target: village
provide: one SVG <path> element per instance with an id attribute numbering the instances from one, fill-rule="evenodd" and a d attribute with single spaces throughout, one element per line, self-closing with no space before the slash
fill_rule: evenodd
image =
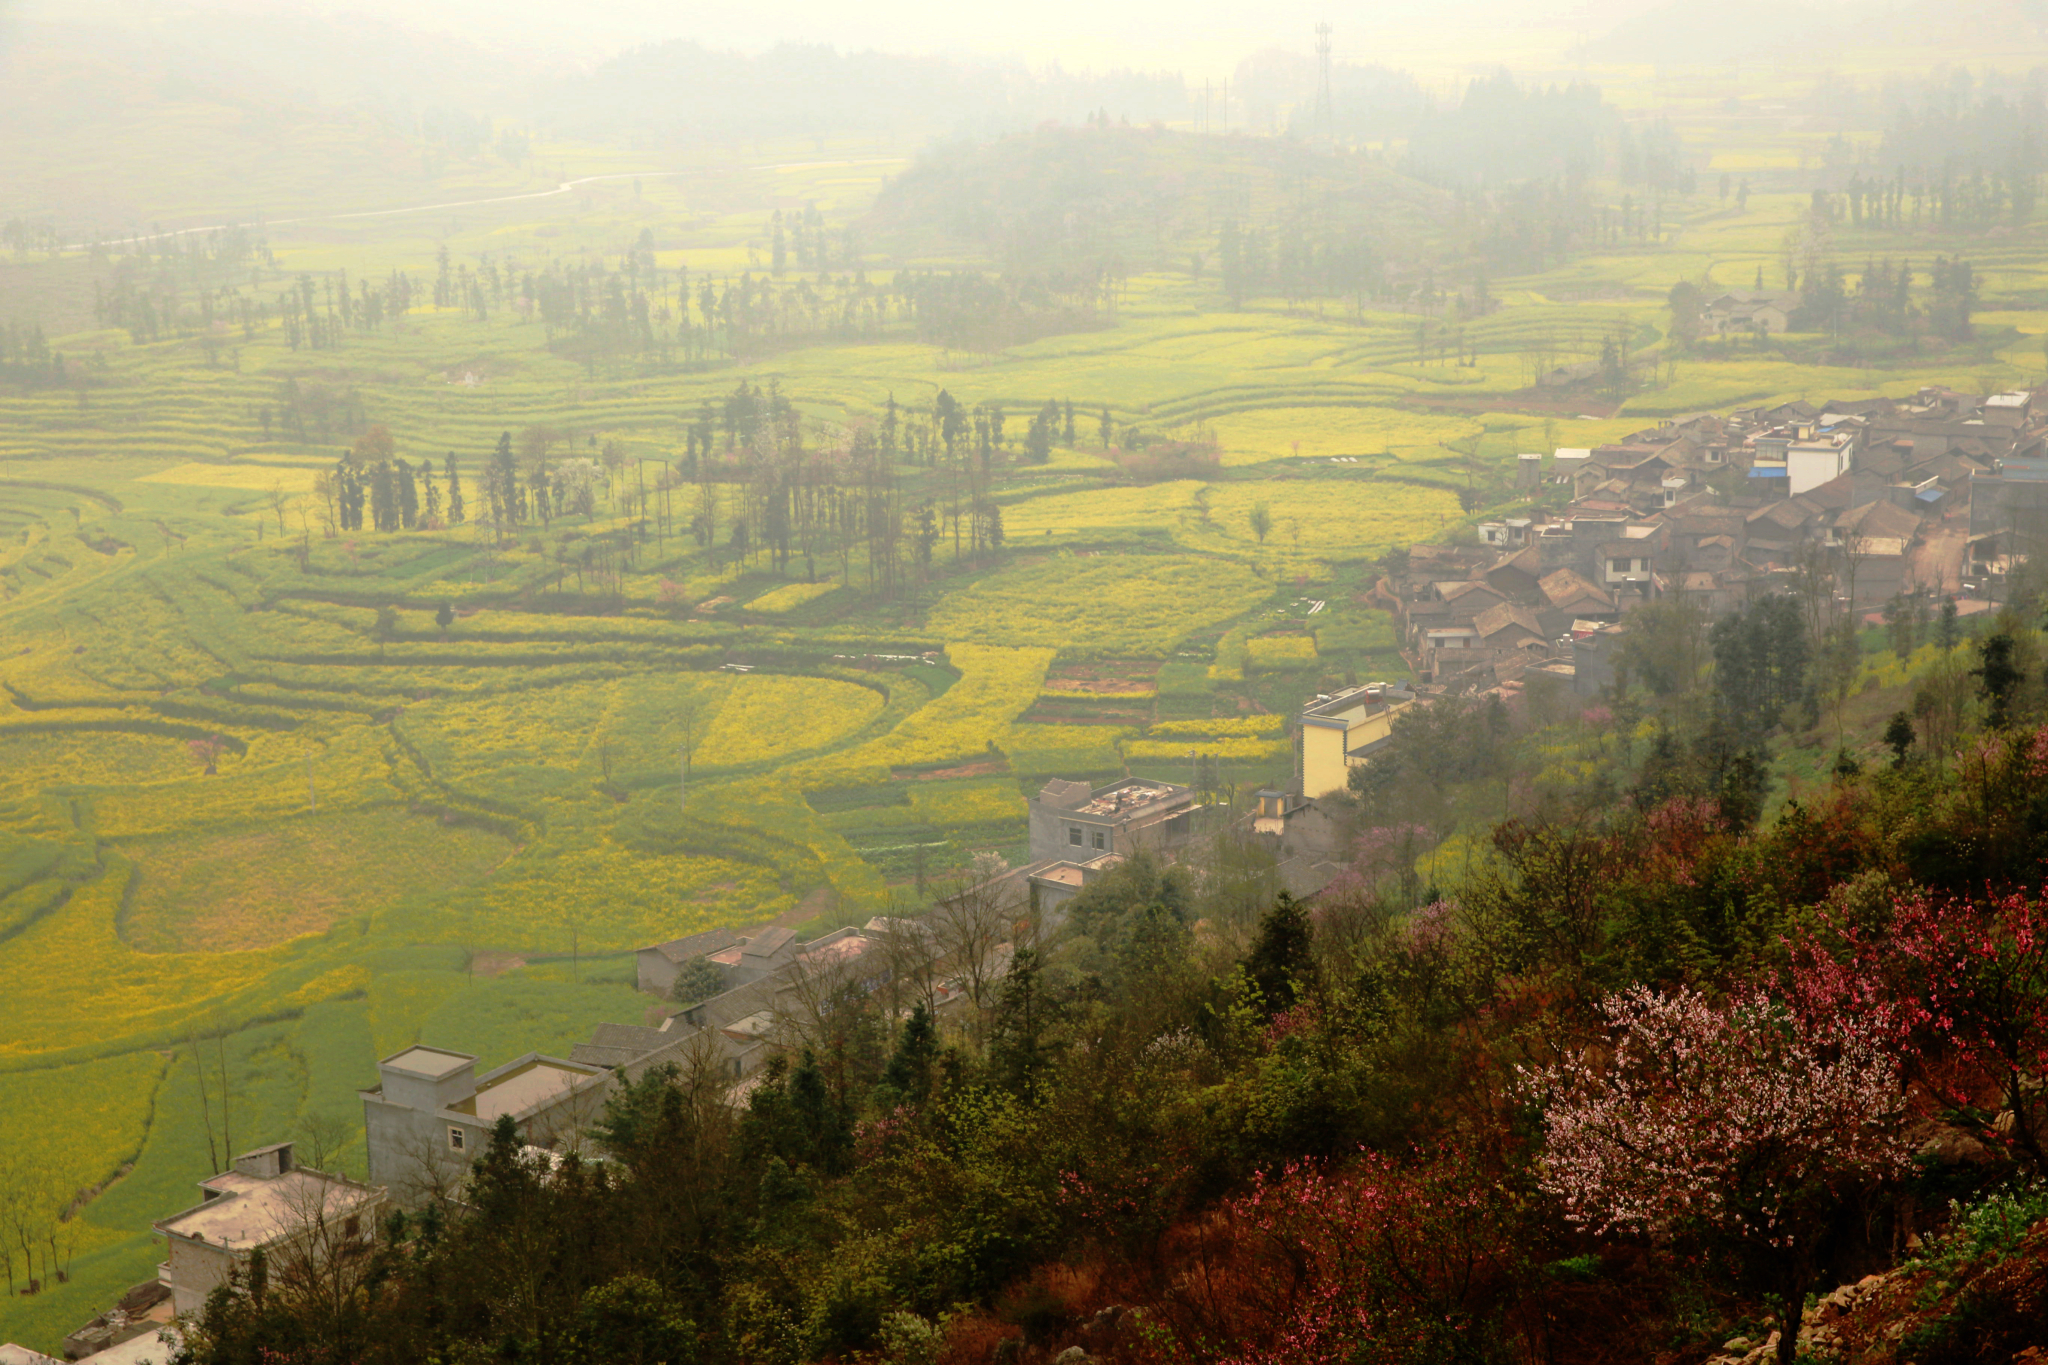
<path id="1" fill-rule="evenodd" d="M 1591 696 L 1614 684 L 1613 647 L 1634 607 L 1661 602 L 1689 603 L 1709 622 L 1770 593 L 1824 594 L 1830 611 L 1865 618 L 1950 598 L 1962 616 L 1986 610 L 2001 598 L 2008 576 L 2025 563 L 2048 506 L 2048 406 L 2036 390 L 1974 395 L 1927 387 L 1910 398 L 1808 403 L 1677 417 L 1608 445 L 1519 456 L 1518 482 L 1535 500 L 1545 488 L 1567 490 L 1565 506 L 1480 523 L 1477 544 L 1415 544 L 1382 582 L 1375 601 L 1395 612 L 1416 678 L 1429 691 L 1516 690 L 1531 673 L 1567 681 L 1575 692 Z"/>

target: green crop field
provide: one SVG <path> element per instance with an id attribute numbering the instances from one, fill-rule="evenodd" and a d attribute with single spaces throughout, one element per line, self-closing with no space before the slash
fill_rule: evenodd
<path id="1" fill-rule="evenodd" d="M 1663 232 L 1489 285 L 1495 306 L 1458 324 L 1394 307 L 1251 297 L 1234 309 L 1212 272 L 1135 271 L 1089 324 L 994 347 L 824 334 L 738 356 L 579 355 L 530 310 L 415 303 L 400 320 L 313 350 L 272 319 L 145 335 L 94 321 L 89 297 L 115 267 L 77 254 L 0 264 L 0 323 L 47 322 L 70 381 L 0 384 L 0 1178 L 66 1216 L 67 1282 L 0 1303 L 0 1336 L 47 1349 L 156 1264 L 147 1225 L 191 1202 L 226 1086 L 237 1148 L 290 1136 L 309 1119 L 350 1119 L 378 1056 L 418 1040 L 503 1061 L 531 1049 L 562 1054 L 599 1021 L 643 1021 L 629 950 L 711 926 L 859 923 L 985 849 L 1023 858 L 1027 799 L 1049 777 L 1186 776 L 1192 751 L 1241 786 L 1286 778 L 1285 716 L 1305 695 L 1406 670 L 1389 619 L 1367 602 L 1378 555 L 1529 502 L 1507 479 L 1516 453 L 1610 441 L 1663 415 L 1749 403 L 2039 382 L 2048 323 L 2048 257 L 2039 223 L 1988 234 L 1840 229 L 1836 260 L 1968 255 L 1985 298 L 1975 342 L 1816 359 L 1817 337 L 1667 346 L 1668 289 L 1774 283 L 1806 193 L 1762 187 L 1741 208 L 1701 187 L 1662 205 Z M 761 273 L 771 207 L 800 201 L 851 222 L 902 163 L 895 148 L 777 148 L 680 173 L 616 148 L 543 146 L 529 172 L 439 176 L 339 157 L 332 178 L 242 184 L 232 140 L 179 195 L 153 185 L 148 210 L 179 221 L 298 200 L 323 213 L 532 189 L 567 174 L 650 172 L 539 201 L 273 228 L 255 292 L 265 300 L 320 272 L 432 282 L 441 248 L 464 269 L 615 266 L 629 254 L 700 277 Z M 1002 404 L 1011 426 L 978 495 L 1001 514 L 1001 548 L 978 547 L 943 520 L 888 592 L 860 552 L 774 560 L 728 539 L 750 492 L 738 474 L 662 486 L 694 444 L 691 425 L 744 381 L 787 397 L 813 451 L 839 452 L 898 406 Z M 494 535 L 481 525 L 327 534 L 320 479 L 372 423 L 413 463 L 457 458 L 474 508 L 499 433 L 546 430 L 556 457 L 616 460 L 590 507 Z M 1668 112 L 1705 164 L 1759 177 L 1825 154 L 1823 133 L 1719 122 L 1720 104 L 1622 73 L 1631 107 Z M 1120 435 L 1215 444 L 1212 462 L 1137 478 L 1098 437 L 1104 409 Z M 1592 361 L 1619 334 L 1637 362 L 1629 393 L 1532 389 L 1539 368 Z M 1077 414 L 1041 464 L 1021 458 L 1024 423 L 1049 399 Z M 892 468 L 905 509 L 955 496 L 933 463 Z M 712 545 L 689 532 L 702 499 L 723 508 Z M 827 299 L 855 288 L 814 269 L 800 284 Z M 867 280 L 952 260 L 868 261 Z M 198 125 L 150 129 L 148 147 L 176 145 Z"/>

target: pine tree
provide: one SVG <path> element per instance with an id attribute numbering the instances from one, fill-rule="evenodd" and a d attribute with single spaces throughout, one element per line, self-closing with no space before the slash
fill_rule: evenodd
<path id="1" fill-rule="evenodd" d="M 413 528 L 417 522 L 419 507 L 419 495 L 412 466 L 405 460 L 400 458 L 396 463 L 396 512 L 398 524 L 407 530 Z"/>
<path id="2" fill-rule="evenodd" d="M 1904 766 L 1917 737 L 1910 714 L 1901 709 L 1892 716 L 1883 736 L 1883 741 L 1894 751 L 1894 766 Z"/>
<path id="3" fill-rule="evenodd" d="M 493 519 L 501 522 L 515 520 L 515 502 L 518 479 L 511 434 L 505 430 L 498 439 L 487 474 L 486 486 Z"/>
<path id="4" fill-rule="evenodd" d="M 930 1098 L 934 1067 L 939 1051 L 936 1027 L 931 1014 L 922 1001 L 913 1006 L 896 1048 L 885 1068 L 877 1092 L 877 1107 L 885 1111 L 901 1104 L 919 1108 Z"/>
<path id="5" fill-rule="evenodd" d="M 454 453 L 450 451 L 445 458 L 444 468 L 448 489 L 448 521 L 450 525 L 464 524 L 466 511 L 459 472 Z"/>
<path id="6" fill-rule="evenodd" d="M 1271 908 L 1262 917 L 1253 943 L 1243 965 L 1247 976 L 1258 991 L 1262 1008 L 1271 1017 L 1295 1005 L 1313 974 L 1312 929 L 1306 914 L 1288 892 L 1281 890 Z"/>

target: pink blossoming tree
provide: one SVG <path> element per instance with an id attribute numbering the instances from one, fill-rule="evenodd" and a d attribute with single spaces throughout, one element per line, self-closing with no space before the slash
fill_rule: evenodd
<path id="1" fill-rule="evenodd" d="M 1634 1232 L 1691 1244 L 1717 1256 L 1731 1253 L 1763 1280 L 1780 1308 L 1779 1362 L 1790 1365 L 1819 1240 L 1845 1200 L 1904 1170 L 1908 1151 L 1896 1132 L 1904 1101 L 1883 1011 L 1814 1021 L 1756 993 L 1719 1008 L 1689 989 L 1666 995 L 1639 986 L 1603 1002 L 1612 1046 L 1523 1076 L 1532 1093 L 1545 1101 L 1542 1187 L 1563 1201 L 1568 1217 L 1599 1232 Z"/>
<path id="2" fill-rule="evenodd" d="M 1918 892 L 1898 899 L 1883 932 L 1841 928 L 1831 945 L 1815 934 L 1793 944 L 1792 986 L 1804 1012 L 1814 1017 L 1882 1010 L 1908 1063 L 1910 1079 L 1952 1119 L 1971 1126 L 1977 1134 L 2048 1175 L 2048 1101 L 2041 1083 L 2048 1070 L 2048 902 L 2018 893 L 1971 901 Z"/>

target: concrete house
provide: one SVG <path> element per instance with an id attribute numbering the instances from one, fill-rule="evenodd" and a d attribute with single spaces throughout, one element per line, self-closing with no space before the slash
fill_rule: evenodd
<path id="1" fill-rule="evenodd" d="M 1848 472 L 1857 449 L 1859 429 L 1838 428 L 1830 430 L 1814 430 L 1803 438 L 1792 441 L 1785 450 L 1789 495 L 1797 496 L 1830 482 Z"/>
<path id="2" fill-rule="evenodd" d="M 1714 334 L 1762 332 L 1768 334 L 1779 334 L 1788 330 L 1791 317 L 1800 304 L 1798 294 L 1774 294 L 1751 291 L 1733 291 L 1711 300 L 1703 311 L 1701 319 L 1706 329 Z"/>
<path id="3" fill-rule="evenodd" d="M 2038 535 L 2048 524 L 2048 459 L 2002 458 L 1991 462 L 1989 469 L 1973 475 L 1969 482 L 1970 508 L 1970 533 L 1973 538 L 2020 532 L 2024 536 Z"/>
<path id="4" fill-rule="evenodd" d="M 472 1160 L 482 1153 L 499 1118 L 510 1116 L 527 1145 L 556 1149 L 576 1141 L 599 1116 L 610 1087 L 609 1074 L 600 1067 L 529 1053 L 477 1077 L 475 1056 L 417 1044 L 379 1062 L 379 1086 L 361 1092 L 371 1181 L 389 1189 L 395 1202 L 410 1208 L 455 1193 L 466 1177 Z"/>
<path id="5" fill-rule="evenodd" d="M 1363 765 L 1390 742 L 1393 719 L 1417 702 L 1413 693 L 1383 684 L 1368 684 L 1317 698 L 1296 717 L 1295 794 L 1310 800 L 1346 790 L 1351 768 Z"/>
<path id="6" fill-rule="evenodd" d="M 181 1315 L 199 1312 L 209 1294 L 235 1273 L 246 1274 L 250 1254 L 260 1247 L 273 1264 L 292 1252 L 323 1257 L 368 1254 L 385 1209 L 386 1191 L 295 1165 L 290 1141 L 246 1153 L 234 1159 L 232 1169 L 200 1182 L 202 1203 L 153 1225 L 168 1243 L 168 1259 L 158 1267 L 160 1281 L 169 1286 L 175 1311 Z"/>
<path id="7" fill-rule="evenodd" d="M 2034 394 L 2029 391 L 2012 391 L 1986 396 L 1981 413 L 1985 424 L 2017 429 L 2026 426 L 2032 413 Z"/>
<path id="8" fill-rule="evenodd" d="M 1127 856 L 1142 851 L 1161 851 L 1181 844 L 1191 832 L 1195 799 L 1191 787 L 1130 778 L 1095 789 L 1081 781 L 1051 780 L 1029 804 L 1030 849 L 1032 861 L 1083 861 L 1108 852 Z"/>

